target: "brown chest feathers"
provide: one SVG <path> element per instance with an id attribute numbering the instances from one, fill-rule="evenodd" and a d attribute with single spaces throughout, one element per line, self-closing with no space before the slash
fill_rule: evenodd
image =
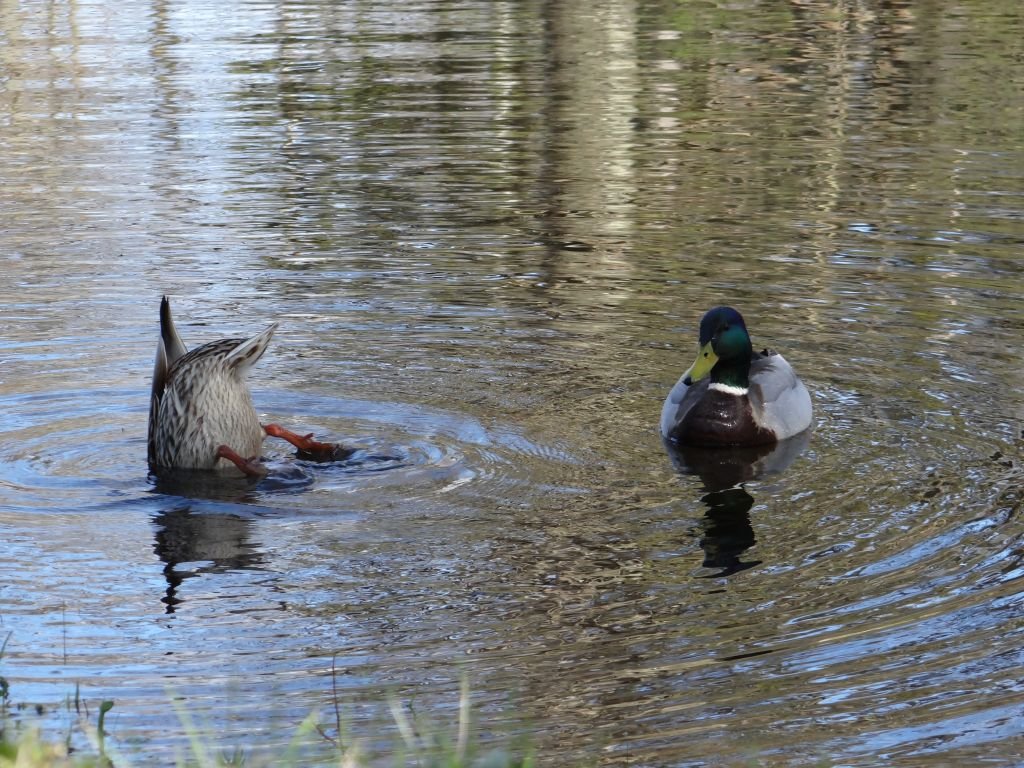
<path id="1" fill-rule="evenodd" d="M 686 444 L 715 446 L 771 444 L 777 442 L 774 433 L 756 425 L 748 396 L 732 394 L 710 388 L 699 401 L 691 408 L 677 428 L 678 440 Z"/>

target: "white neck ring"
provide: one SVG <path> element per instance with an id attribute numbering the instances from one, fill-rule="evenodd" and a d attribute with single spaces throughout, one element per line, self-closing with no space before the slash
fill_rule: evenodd
<path id="1" fill-rule="evenodd" d="M 718 382 L 714 382 L 709 385 L 709 389 L 732 395 L 740 396 L 748 394 L 748 388 L 734 386 Z"/>

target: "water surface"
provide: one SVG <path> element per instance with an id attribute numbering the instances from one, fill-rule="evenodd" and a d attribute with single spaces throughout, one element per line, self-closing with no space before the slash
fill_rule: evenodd
<path id="1" fill-rule="evenodd" d="M 474 2 L 186 2 L 117 5 L 45 2 L 0 7 L 0 433 L 0 630 L 11 635 L 0 666 L 14 701 L 45 705 L 44 724 L 58 734 L 75 719 L 63 703 L 78 686 L 87 703 L 115 700 L 107 730 L 137 762 L 165 763 L 188 746 L 173 697 L 223 745 L 280 746 L 312 710 L 331 726 L 336 697 L 371 749 L 390 745 L 385 699 L 391 693 L 442 723 L 455 722 L 459 675 L 468 674 L 485 745 L 525 728 L 545 765 L 933 765 L 1016 762 L 1024 748 L 1021 497 L 1024 153 L 1024 22 L 1014 2 Z M 147 476 L 144 439 L 159 297 L 167 293 L 189 345 L 282 324 L 251 380 L 261 417 L 357 447 L 350 462 L 305 464 L 268 441 L 272 477 L 259 484 L 167 486 Z M 656 434 L 662 398 L 692 357 L 700 313 L 723 301 L 743 310 L 756 345 L 782 349 L 812 390 L 818 424 L 805 447 L 759 476 L 744 462 L 685 475 Z"/>

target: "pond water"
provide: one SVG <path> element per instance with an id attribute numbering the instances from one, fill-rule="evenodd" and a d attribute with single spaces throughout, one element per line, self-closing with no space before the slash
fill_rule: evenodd
<path id="1" fill-rule="evenodd" d="M 433 0 L 360 3 L 183 0 L 147 3 L 34 2 L 0 5 L 0 638 L 12 702 L 41 705 L 50 733 L 72 727 L 76 686 L 93 722 L 100 700 L 114 700 L 106 728 L 135 763 L 166 763 L 189 744 L 174 698 L 217 746 L 277 749 L 314 710 L 332 730 L 335 700 L 370 751 L 390 745 L 389 695 L 452 727 L 465 674 L 485 747 L 527 730 L 543 765 L 891 765 L 1014 764 L 1024 752 L 1023 332 L 1024 328 L 1024 21 L 1016 0 L 756 1 L 569 0 L 560 3 Z M 261 418 L 357 447 L 348 462 L 307 465 L 268 440 L 269 479 L 256 483 L 157 486 L 145 467 L 148 392 L 161 294 L 169 294 L 187 344 L 281 326 L 250 381 Z M 756 345 L 782 349 L 813 393 L 817 427 L 807 443 L 762 475 L 741 460 L 684 474 L 657 435 L 661 400 L 693 356 L 702 311 L 722 302 L 742 310 Z"/>

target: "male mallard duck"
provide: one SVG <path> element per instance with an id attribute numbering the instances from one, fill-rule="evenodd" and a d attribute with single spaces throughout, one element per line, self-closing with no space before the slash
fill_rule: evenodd
<path id="1" fill-rule="evenodd" d="M 261 426 L 245 381 L 245 374 L 264 354 L 276 328 L 276 323 L 251 338 L 220 339 L 188 351 L 175 329 L 167 297 L 163 297 L 160 309 L 160 331 L 153 376 L 148 432 L 148 459 L 151 469 L 225 469 L 234 466 L 247 475 L 259 476 L 267 474 L 258 458 L 265 435 L 280 437 L 289 441 L 308 457 L 326 459 L 333 457 L 340 447 L 311 440 L 311 435 L 300 436 L 274 424 Z"/>
<path id="2" fill-rule="evenodd" d="M 672 389 L 663 406 L 660 428 L 662 436 L 679 444 L 711 446 L 747 446 L 769 444 L 797 435 L 812 426 L 812 406 L 808 391 L 783 356 L 770 350 L 755 354 L 742 316 L 731 307 L 715 307 L 707 312 L 700 322 L 698 358 Z"/>

